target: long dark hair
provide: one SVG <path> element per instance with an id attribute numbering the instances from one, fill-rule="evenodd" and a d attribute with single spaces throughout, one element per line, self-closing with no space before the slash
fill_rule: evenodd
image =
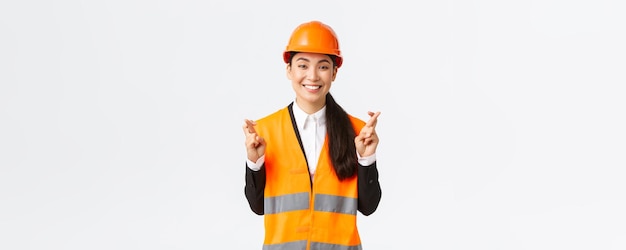
<path id="1" fill-rule="evenodd" d="M 354 140 L 356 135 L 349 117 L 346 111 L 338 104 L 336 102 L 329 92 L 326 96 L 326 124 L 329 141 L 329 152 L 330 158 L 337 176 L 341 180 L 354 176 L 357 172 L 357 163 L 356 149 Z"/>
<path id="2" fill-rule="evenodd" d="M 330 93 L 327 93 L 326 98 L 326 125 L 328 137 L 329 153 L 332 165 L 339 180 L 343 180 L 351 177 L 357 174 L 357 164 L 358 164 L 354 140 L 356 135 L 349 116 L 347 112 L 336 102 Z M 333 66 L 336 65 L 336 56 L 332 55 L 328 55 L 331 59 L 333 63 Z M 293 56 L 299 52 L 291 52 L 289 60 L 290 65 Z"/>

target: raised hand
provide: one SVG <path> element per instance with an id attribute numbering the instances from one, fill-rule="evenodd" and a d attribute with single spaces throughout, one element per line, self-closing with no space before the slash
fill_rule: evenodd
<path id="1" fill-rule="evenodd" d="M 378 145 L 379 141 L 375 128 L 377 123 L 377 119 L 381 112 L 373 112 L 369 111 L 368 114 L 370 118 L 360 132 L 355 138 L 355 145 L 358 153 L 363 157 L 369 156 L 375 153 L 377 145 Z"/>
<path id="2" fill-rule="evenodd" d="M 245 144 L 247 152 L 247 156 L 250 161 L 255 162 L 262 156 L 264 155 L 265 149 L 266 144 L 264 139 L 258 135 L 254 127 L 256 124 L 255 122 L 247 119 L 244 119 L 243 131 L 246 138 L 245 140 Z"/>

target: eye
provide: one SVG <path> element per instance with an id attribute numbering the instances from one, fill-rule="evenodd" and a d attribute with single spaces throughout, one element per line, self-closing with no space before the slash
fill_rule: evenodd
<path id="1" fill-rule="evenodd" d="M 307 65 L 301 64 L 297 65 L 297 67 L 301 69 L 306 69 L 307 67 Z"/>
<path id="2" fill-rule="evenodd" d="M 325 65 L 323 65 L 319 67 L 320 69 L 325 70 L 329 69 L 329 66 Z"/>

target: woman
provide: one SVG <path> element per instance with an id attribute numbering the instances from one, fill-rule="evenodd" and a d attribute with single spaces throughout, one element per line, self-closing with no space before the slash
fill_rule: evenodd
<path id="1" fill-rule="evenodd" d="M 245 195 L 253 212 L 265 217 L 265 237 L 263 249 L 362 249 L 356 223 L 357 211 L 369 216 L 377 209 L 381 196 L 375 153 L 379 140 L 375 129 L 379 112 L 368 112 L 370 118 L 367 123 L 346 113 L 335 101 L 329 91 L 343 60 L 336 35 L 332 28 L 318 21 L 311 21 L 300 25 L 294 30 L 283 56 L 286 66 L 287 79 L 291 80 L 296 100 L 285 107 L 257 121 L 244 120 L 243 130 L 246 138 L 245 145 L 247 150 Z"/>

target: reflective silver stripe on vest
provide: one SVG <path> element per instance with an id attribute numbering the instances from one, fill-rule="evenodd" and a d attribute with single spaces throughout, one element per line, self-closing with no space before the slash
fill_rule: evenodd
<path id="1" fill-rule="evenodd" d="M 352 198 L 340 196 L 320 194 L 315 195 L 315 202 L 314 209 L 317 211 L 332 212 L 339 213 L 356 215 L 357 209 L 357 198 Z"/>
<path id="2" fill-rule="evenodd" d="M 313 242 L 312 241 L 310 250 L 362 250 L 362 249 L 361 245 L 351 246 L 340 245 L 334 244 L 330 244 L 317 242 Z"/>
<path id="3" fill-rule="evenodd" d="M 299 210 L 305 210 L 309 209 L 309 192 L 298 193 L 264 198 L 264 210 L 265 214 L 274 214 L 284 212 Z"/>
<path id="4" fill-rule="evenodd" d="M 305 250 L 306 248 L 307 242 L 308 241 L 304 240 L 302 241 L 298 241 L 290 242 L 279 244 L 263 245 L 263 250 Z"/>

